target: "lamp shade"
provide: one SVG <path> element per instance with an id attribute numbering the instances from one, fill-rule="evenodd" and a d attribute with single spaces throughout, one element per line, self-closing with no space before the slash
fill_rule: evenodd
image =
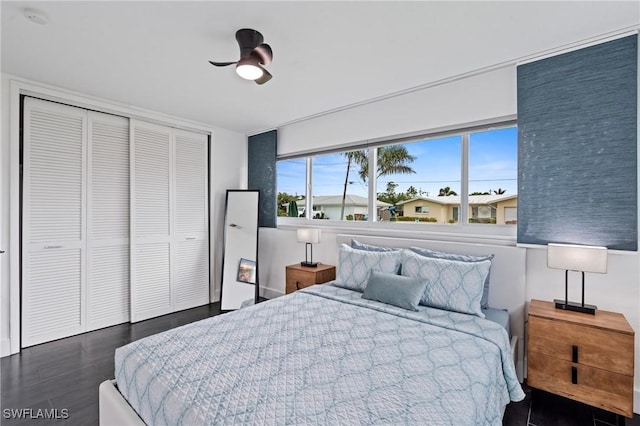
<path id="1" fill-rule="evenodd" d="M 309 243 L 314 244 L 320 242 L 320 229 L 306 228 L 302 228 L 297 230 L 297 241 L 300 243 Z"/>
<path id="2" fill-rule="evenodd" d="M 547 265 L 550 268 L 585 272 L 600 273 L 607 273 L 607 247 L 561 244 L 555 244 L 549 243 L 547 250 L 548 254 Z"/>

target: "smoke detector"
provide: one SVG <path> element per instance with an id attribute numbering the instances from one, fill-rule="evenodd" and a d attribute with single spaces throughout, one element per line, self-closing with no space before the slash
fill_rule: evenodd
<path id="1" fill-rule="evenodd" d="M 31 22 L 41 25 L 46 25 L 49 21 L 48 17 L 41 11 L 36 9 L 30 8 L 24 8 L 24 14 L 25 18 Z"/>

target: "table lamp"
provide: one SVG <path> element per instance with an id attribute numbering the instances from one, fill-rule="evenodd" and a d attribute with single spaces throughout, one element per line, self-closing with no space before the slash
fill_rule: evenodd
<path id="1" fill-rule="evenodd" d="M 573 311 L 590 314 L 594 315 L 597 308 L 595 305 L 586 305 L 584 302 L 584 294 L 585 272 L 602 273 L 607 273 L 607 247 L 561 244 L 557 244 L 549 243 L 547 250 L 548 254 L 547 265 L 549 268 L 565 270 L 565 300 L 554 299 L 556 309 L 560 309 Z M 582 298 L 581 303 L 568 301 L 568 271 L 582 272 Z"/>
<path id="2" fill-rule="evenodd" d="M 297 241 L 300 243 L 305 243 L 305 261 L 301 262 L 301 266 L 312 267 L 317 267 L 318 263 L 313 261 L 312 243 L 319 243 L 320 239 L 320 230 L 311 228 L 302 228 L 297 230 Z M 310 255 L 308 258 L 308 253 L 310 250 Z"/>

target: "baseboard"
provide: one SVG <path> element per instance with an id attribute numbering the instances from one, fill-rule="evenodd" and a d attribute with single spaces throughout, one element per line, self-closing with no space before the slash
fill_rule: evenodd
<path id="1" fill-rule="evenodd" d="M 2 339 L 0 342 L 0 357 L 10 356 L 11 352 L 11 343 L 10 339 Z"/>
<path id="2" fill-rule="evenodd" d="M 267 299 L 271 299 L 286 295 L 281 291 L 277 290 L 267 287 L 260 286 L 260 293 L 261 297 L 263 297 Z"/>

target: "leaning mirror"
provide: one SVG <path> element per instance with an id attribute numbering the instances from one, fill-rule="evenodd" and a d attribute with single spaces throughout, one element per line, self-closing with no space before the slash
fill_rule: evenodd
<path id="1" fill-rule="evenodd" d="M 257 302 L 259 293 L 258 272 L 258 224 L 259 190 L 227 190 L 224 231 L 224 249 L 223 254 L 221 294 L 221 310 L 234 310 Z"/>

